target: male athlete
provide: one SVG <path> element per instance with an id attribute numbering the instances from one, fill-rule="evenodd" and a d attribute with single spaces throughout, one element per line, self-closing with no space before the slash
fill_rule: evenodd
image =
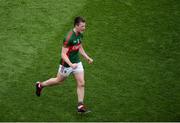
<path id="1" fill-rule="evenodd" d="M 67 33 L 66 37 L 64 39 L 61 53 L 61 57 L 59 69 L 56 78 L 50 78 L 50 79 L 43 82 L 37 82 L 36 85 L 36 95 L 39 96 L 40 96 L 43 88 L 49 86 L 61 84 L 71 73 L 73 74 L 75 79 L 77 82 L 77 88 L 78 104 L 77 111 L 81 113 L 85 113 L 89 112 L 85 107 L 83 102 L 84 100 L 84 87 L 85 83 L 84 78 L 84 71 L 83 66 L 79 58 L 79 53 L 87 60 L 89 64 L 93 63 L 93 59 L 88 56 L 84 50 L 82 44 L 81 45 L 82 42 L 83 34 L 82 34 L 85 30 L 85 20 L 81 17 L 76 17 L 74 20 L 74 27 L 71 31 Z"/>

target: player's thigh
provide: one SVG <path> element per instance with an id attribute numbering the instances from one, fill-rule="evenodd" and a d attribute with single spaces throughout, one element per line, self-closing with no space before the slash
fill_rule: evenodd
<path id="1" fill-rule="evenodd" d="M 76 80 L 78 85 L 84 85 L 85 84 L 84 75 L 84 71 L 79 72 L 73 73 L 74 77 Z"/>

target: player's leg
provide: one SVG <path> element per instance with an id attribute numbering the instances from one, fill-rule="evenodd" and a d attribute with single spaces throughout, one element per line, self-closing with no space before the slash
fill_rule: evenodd
<path id="1" fill-rule="evenodd" d="M 78 112 L 85 113 L 91 112 L 85 108 L 87 107 L 85 107 L 83 102 L 84 102 L 85 85 L 84 75 L 84 71 L 81 61 L 79 64 L 78 62 L 78 67 L 75 69 L 73 71 L 74 78 L 76 79 L 77 85 L 77 89 L 78 103 L 78 108 L 77 106 Z"/>
<path id="2" fill-rule="evenodd" d="M 41 83 L 42 88 L 43 87 L 57 85 L 64 83 L 62 82 L 67 78 L 59 73 L 58 72 L 56 78 L 51 78 Z"/>
<path id="3" fill-rule="evenodd" d="M 60 64 L 59 68 L 56 78 L 51 78 L 43 82 L 37 82 L 36 85 L 36 95 L 39 96 L 40 96 L 41 92 L 43 88 L 43 87 L 56 85 L 61 84 L 62 84 L 62 83 L 72 71 L 72 68 L 68 68 L 61 65 Z"/>
<path id="4" fill-rule="evenodd" d="M 84 99 L 84 90 L 85 92 L 84 87 L 85 89 L 84 85 L 85 87 L 84 75 L 84 71 L 80 71 L 82 72 L 78 72 L 74 73 L 74 78 L 76 79 L 77 85 L 77 91 L 78 101 L 79 103 L 83 103 Z"/>
<path id="5" fill-rule="evenodd" d="M 42 92 L 43 87 L 57 85 L 64 83 L 62 82 L 67 78 L 59 73 L 58 72 L 56 78 L 51 78 L 43 82 L 37 82 L 36 85 L 36 95 L 39 96 L 41 95 L 41 90 Z"/>

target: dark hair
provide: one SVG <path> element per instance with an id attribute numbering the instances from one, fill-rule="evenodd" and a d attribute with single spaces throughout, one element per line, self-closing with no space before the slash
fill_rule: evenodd
<path id="1" fill-rule="evenodd" d="M 74 26 L 79 25 L 80 22 L 85 22 L 85 19 L 82 17 L 79 16 L 75 18 L 74 21 Z"/>

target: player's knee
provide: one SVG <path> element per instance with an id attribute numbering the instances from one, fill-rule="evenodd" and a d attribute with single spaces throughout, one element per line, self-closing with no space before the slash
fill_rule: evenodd
<path id="1" fill-rule="evenodd" d="M 78 87 L 84 87 L 85 85 L 84 81 L 78 81 Z"/>
<path id="2" fill-rule="evenodd" d="M 85 87 L 85 85 L 83 84 L 78 84 L 79 89 L 80 88 Z"/>

